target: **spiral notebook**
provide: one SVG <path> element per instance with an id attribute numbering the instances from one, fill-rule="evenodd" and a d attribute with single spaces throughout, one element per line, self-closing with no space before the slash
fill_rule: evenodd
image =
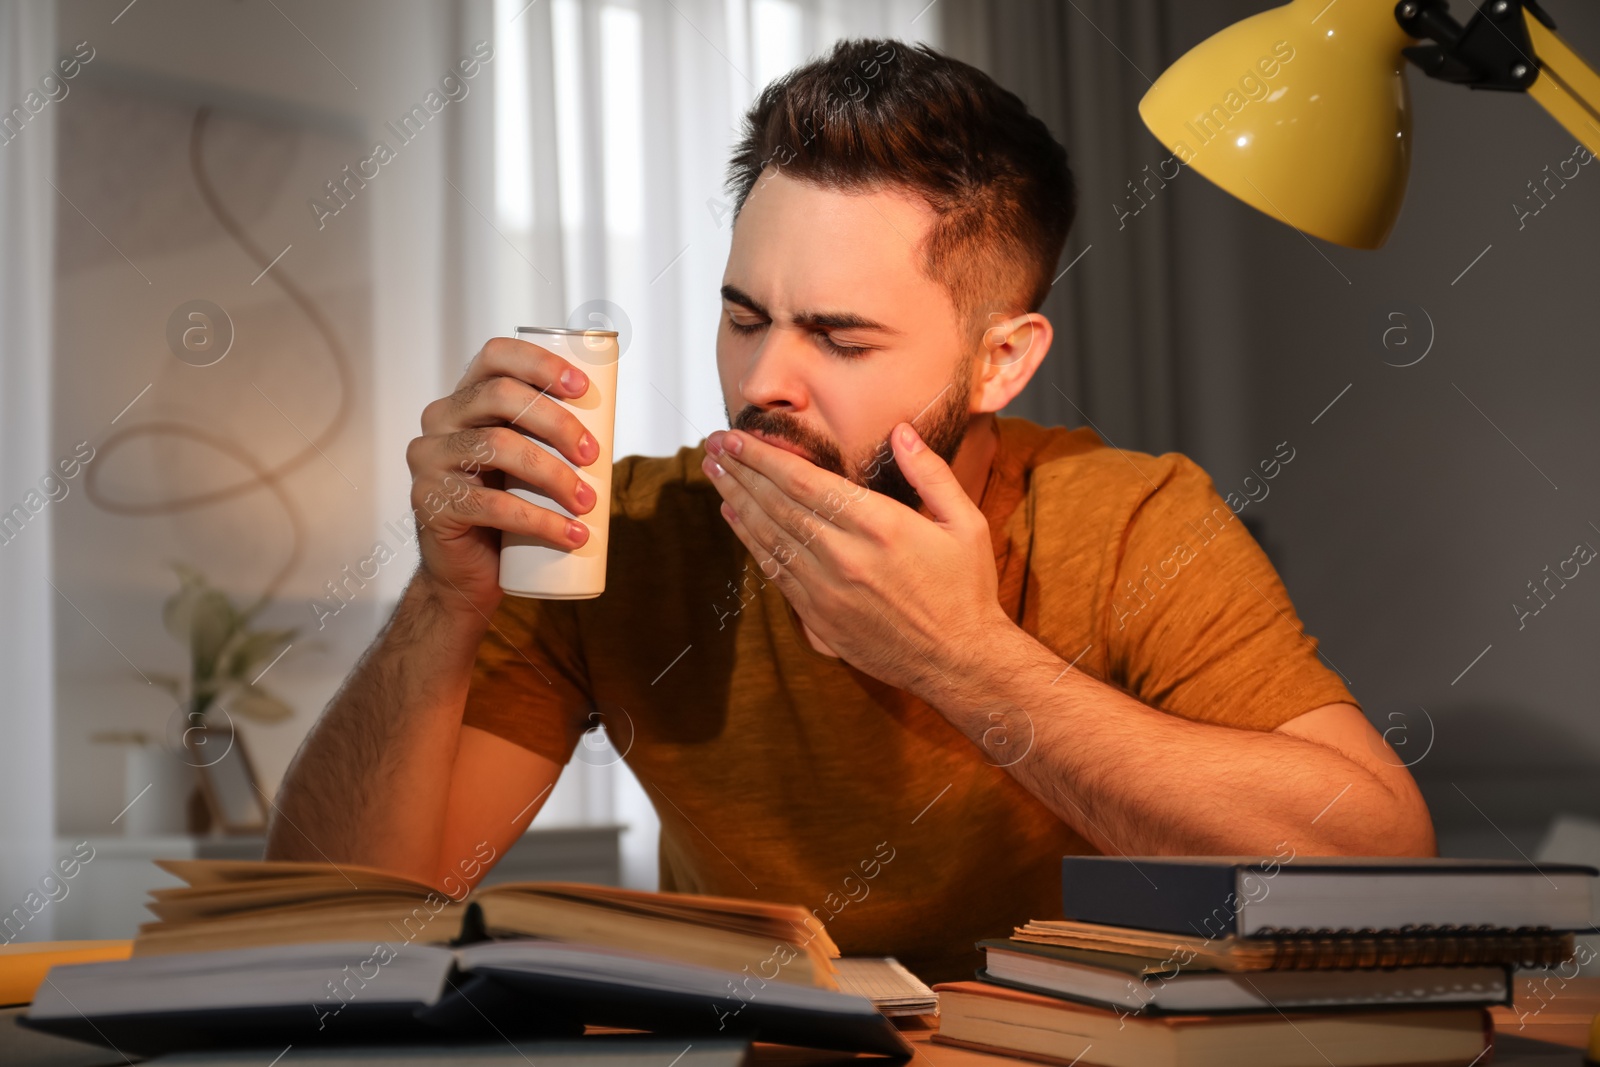
<path id="1" fill-rule="evenodd" d="M 1574 955 L 1574 934 L 1548 931 L 1447 933 L 1438 930 L 1400 935 L 1356 934 L 1243 938 L 1233 935 L 1211 938 L 1059 920 L 1037 920 L 1013 930 L 1013 941 L 1160 960 L 1168 967 L 1205 968 L 1226 972 L 1286 970 L 1336 970 L 1405 967 L 1456 967 L 1487 966 L 1540 968 L 1559 965 Z"/>
<path id="2" fill-rule="evenodd" d="M 985 968 L 978 973 L 980 980 L 1135 1014 L 1204 1014 L 1285 1010 L 1319 1011 L 1387 1007 L 1456 1006 L 1483 1007 L 1511 1003 L 1511 981 L 1503 966 L 1445 966 L 1378 969 L 1283 969 L 1264 971 L 1228 971 L 1164 958 L 1083 950 L 1015 940 L 989 939 L 977 943 L 985 953 Z"/>

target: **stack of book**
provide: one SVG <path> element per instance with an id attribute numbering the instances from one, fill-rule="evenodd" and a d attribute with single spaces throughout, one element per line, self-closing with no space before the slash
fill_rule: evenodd
<path id="1" fill-rule="evenodd" d="M 1068 857 L 1063 863 L 1064 920 L 1031 921 L 1008 938 L 980 942 L 986 960 L 978 981 L 937 984 L 942 1014 L 937 1042 L 1076 1067 L 1249 1066 L 1470 1065 L 1485 1059 L 1494 1037 L 1487 1006 L 1510 1003 L 1514 968 L 1556 965 L 1573 956 L 1573 931 L 1592 929 L 1590 885 L 1600 872 L 1588 867 L 1426 859 Z"/>

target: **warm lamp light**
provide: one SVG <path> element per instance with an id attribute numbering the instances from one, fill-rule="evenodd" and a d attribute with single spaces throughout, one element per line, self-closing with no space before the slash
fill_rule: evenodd
<path id="1" fill-rule="evenodd" d="M 1373 249 L 1383 245 L 1398 215 L 1409 171 L 1411 120 L 1405 68 L 1408 59 L 1430 76 L 1479 88 L 1528 92 L 1592 152 L 1600 153 L 1600 78 L 1554 34 L 1554 24 L 1533 0 L 1490 0 L 1464 27 L 1450 18 L 1443 0 L 1296 0 L 1231 25 L 1192 49 L 1158 78 L 1139 105 L 1145 124 L 1179 159 L 1242 201 L 1306 233 L 1349 247 Z"/>

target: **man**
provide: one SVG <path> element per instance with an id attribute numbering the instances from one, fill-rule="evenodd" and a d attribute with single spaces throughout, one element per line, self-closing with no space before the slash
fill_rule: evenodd
<path id="1" fill-rule="evenodd" d="M 528 825 L 587 727 L 604 724 L 660 813 L 662 889 L 789 901 L 807 907 L 848 954 L 893 954 L 930 982 L 971 976 L 974 940 L 1058 913 L 1062 854 L 1433 854 L 1432 822 L 1411 778 L 1315 651 L 1271 566 L 1202 471 L 1183 457 L 1118 452 L 1092 434 L 995 417 L 1028 383 L 1050 346 L 1053 325 L 1039 313 L 1072 220 L 1074 191 L 1065 151 L 1017 99 L 971 67 L 899 42 L 849 41 L 769 87 L 750 111 L 729 179 L 738 203 L 715 356 L 732 429 L 666 458 L 625 457 L 614 468 L 607 592 L 586 602 L 502 598 L 496 579 L 499 529 L 530 534 L 565 548 L 584 540 L 583 526 L 501 491 L 502 472 L 524 478 L 580 517 L 595 503 L 584 482 L 504 424 L 514 419 L 581 466 L 597 454 L 574 418 L 539 395 L 580 396 L 586 383 L 556 356 L 525 342 L 497 338 L 482 349 L 453 395 L 429 405 L 409 454 L 423 560 L 393 618 L 315 727 L 286 778 L 268 842 L 271 857 L 373 864 L 439 882 L 486 840 L 502 853 Z"/>

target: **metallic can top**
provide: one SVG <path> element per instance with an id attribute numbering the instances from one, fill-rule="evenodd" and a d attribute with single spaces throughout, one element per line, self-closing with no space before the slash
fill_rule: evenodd
<path id="1" fill-rule="evenodd" d="M 618 337 L 618 331 L 610 330 L 561 328 L 553 327 L 520 326 L 515 329 L 516 334 L 531 333 L 581 336 L 586 335 L 610 337 Z"/>

